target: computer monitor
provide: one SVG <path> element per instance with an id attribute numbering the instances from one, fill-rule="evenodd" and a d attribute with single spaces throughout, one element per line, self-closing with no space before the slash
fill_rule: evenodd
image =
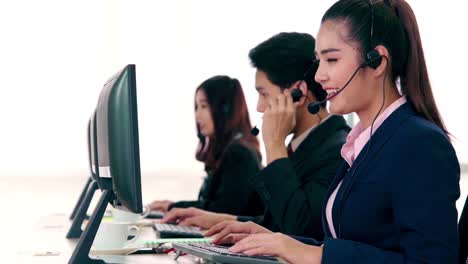
<path id="1" fill-rule="evenodd" d="M 141 189 L 141 183 L 139 149 L 138 124 L 135 65 L 128 65 L 106 82 L 100 94 L 96 110 L 95 122 L 96 126 L 96 149 L 99 187 L 103 193 L 68 263 L 106 263 L 100 259 L 89 258 L 89 252 L 108 203 L 123 209 L 136 213 L 142 213 L 143 209 Z"/>
<path id="2" fill-rule="evenodd" d="M 102 178 L 112 178 L 113 188 L 114 193 L 117 199 L 115 205 L 123 204 L 123 209 L 136 213 L 142 213 L 143 210 L 141 188 L 139 146 L 137 109 L 135 65 L 128 65 L 121 71 L 113 76 L 105 85 L 100 95 L 96 111 L 98 163 L 99 169 L 99 176 Z"/>

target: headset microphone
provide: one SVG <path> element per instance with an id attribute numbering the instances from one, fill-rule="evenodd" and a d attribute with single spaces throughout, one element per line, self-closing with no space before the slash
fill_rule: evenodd
<path id="1" fill-rule="evenodd" d="M 257 126 L 255 126 L 250 130 L 252 131 L 250 131 L 252 135 L 257 136 L 259 133 L 259 128 L 258 130 Z"/>
<path id="2" fill-rule="evenodd" d="M 308 104 L 307 109 L 308 107 L 308 112 L 311 114 L 316 114 L 318 113 L 320 109 L 320 105 L 328 99 L 324 99 L 324 100 L 317 102 L 313 102 Z"/>

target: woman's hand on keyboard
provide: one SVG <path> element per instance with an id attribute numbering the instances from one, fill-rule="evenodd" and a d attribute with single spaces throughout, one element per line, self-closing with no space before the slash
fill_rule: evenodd
<path id="1" fill-rule="evenodd" d="M 240 240 L 251 234 L 258 234 L 262 233 L 267 234 L 271 234 L 271 231 L 261 226 L 250 221 L 248 222 L 229 221 L 225 221 L 214 226 L 203 234 L 207 237 L 214 235 L 213 239 L 213 243 L 220 244 L 235 243 Z"/>
<path id="2" fill-rule="evenodd" d="M 224 221 L 229 220 L 233 220 L 237 217 L 231 215 L 209 212 L 201 209 L 190 207 L 192 208 L 175 208 L 168 212 L 165 217 L 160 221 L 164 223 L 172 222 L 176 222 L 181 225 L 194 226 L 200 227 L 202 229 L 208 229 L 217 224 Z"/>
<path id="3" fill-rule="evenodd" d="M 243 253 L 250 256 L 259 255 L 266 255 L 280 257 L 287 261 L 287 263 L 310 263 L 317 264 L 321 263 L 323 249 L 321 247 L 306 245 L 286 235 L 279 233 L 272 234 L 256 234 L 250 235 L 241 240 L 231 247 L 228 250 L 234 253 Z"/>

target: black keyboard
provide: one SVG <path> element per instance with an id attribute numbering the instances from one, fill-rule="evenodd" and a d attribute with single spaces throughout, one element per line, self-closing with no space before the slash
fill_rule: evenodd
<path id="1" fill-rule="evenodd" d="M 217 245 L 211 244 L 193 243 L 189 244 L 181 243 L 174 243 L 173 246 L 176 250 L 190 254 L 213 262 L 237 264 L 245 264 L 249 263 L 260 264 L 276 264 L 281 263 L 278 259 L 272 256 L 250 256 L 240 253 L 233 253 L 228 251 L 228 247 Z"/>
<path id="2" fill-rule="evenodd" d="M 204 237 L 199 228 L 195 227 L 177 225 L 156 223 L 152 226 L 157 233 L 159 238 L 202 238 Z"/>

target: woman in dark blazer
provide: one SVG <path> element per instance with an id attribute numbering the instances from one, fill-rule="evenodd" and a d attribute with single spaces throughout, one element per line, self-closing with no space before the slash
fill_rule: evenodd
<path id="1" fill-rule="evenodd" d="M 426 68 L 419 32 L 413 11 L 404 0 L 377 1 L 361 0 L 340 0 L 327 11 L 323 18 L 317 38 L 315 52 L 320 63 L 315 78 L 328 93 L 330 113 L 338 114 L 357 113 L 360 121 L 349 134 L 341 153 L 344 160 L 324 200 L 322 216 L 325 238 L 323 242 L 264 231 L 260 234 L 248 235 L 249 229 L 236 228 L 237 232 L 244 235 L 231 236 L 236 243 L 230 250 L 234 252 L 243 252 L 250 255 L 265 254 L 280 256 L 291 263 L 456 263 L 458 254 L 456 201 L 459 196 L 459 163 L 434 100 Z"/>
<path id="2" fill-rule="evenodd" d="M 195 114 L 198 134 L 200 140 L 195 157 L 204 163 L 207 175 L 200 190 L 198 200 L 173 202 L 169 201 L 154 201 L 148 206 L 153 210 L 167 211 L 175 207 L 194 207 L 216 212 L 233 214 L 250 215 L 262 214 L 264 208 L 260 198 L 250 184 L 252 178 L 259 172 L 261 166 L 260 159 L 259 144 L 257 138 L 250 134 L 251 126 L 246 103 L 242 88 L 238 80 L 225 76 L 215 76 L 203 82 L 197 89 L 195 96 Z"/>

